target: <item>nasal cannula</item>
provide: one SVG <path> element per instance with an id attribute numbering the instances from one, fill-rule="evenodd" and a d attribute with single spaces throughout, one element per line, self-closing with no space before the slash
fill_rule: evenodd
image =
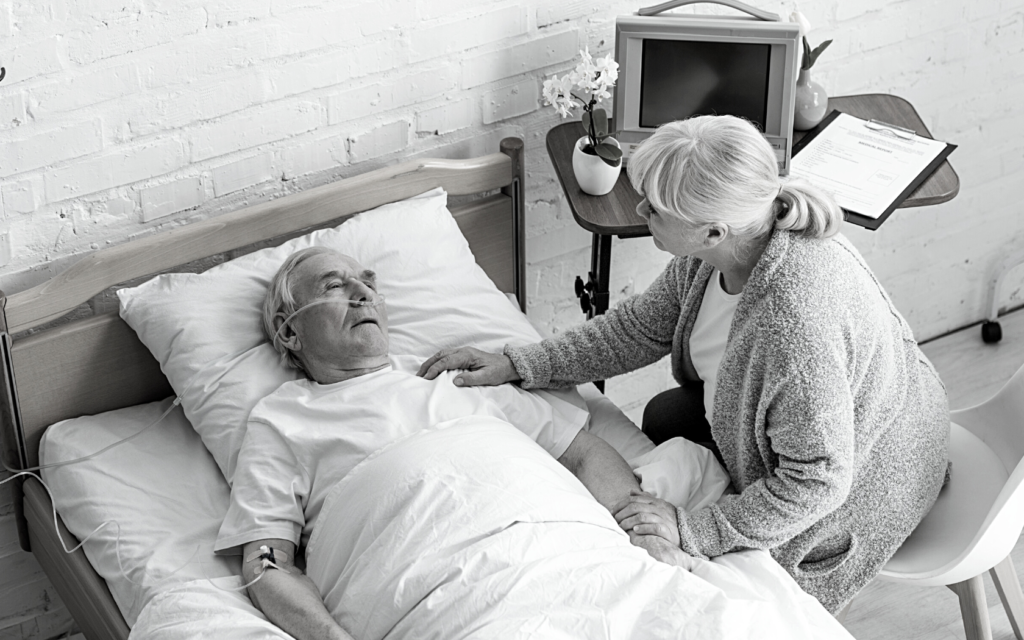
<path id="1" fill-rule="evenodd" d="M 271 341 L 271 345 L 277 348 L 278 341 L 282 332 L 285 328 L 299 313 L 311 307 L 330 303 L 347 302 L 349 306 L 354 308 L 361 307 L 376 307 L 384 303 L 386 297 L 382 294 L 376 294 L 373 300 L 360 300 L 325 298 L 315 300 L 301 307 L 289 315 L 281 324 L 276 331 Z"/>
<path id="2" fill-rule="evenodd" d="M 98 456 L 141 435 L 160 422 L 181 403 L 181 399 L 203 372 L 217 360 L 208 363 L 198 370 L 182 391 L 158 418 L 137 432 L 88 455 L 70 460 L 40 465 L 23 469 L 11 469 L 0 459 L 0 465 L 12 475 L 0 482 L 0 486 L 21 476 L 29 476 L 37 479 L 47 492 L 53 507 L 54 525 L 57 536 L 65 553 L 70 554 L 76 551 L 105 526 L 112 524 L 118 529 L 115 541 L 115 553 L 122 576 L 132 584 L 142 586 L 130 578 L 124 570 L 120 554 L 120 545 L 121 525 L 115 520 L 104 521 L 85 537 L 73 548 L 69 550 L 62 536 L 58 524 L 58 515 L 52 493 L 41 477 L 33 472 L 45 469 L 66 466 L 86 461 Z M 320 298 L 305 305 L 296 310 L 287 317 L 274 334 L 271 344 L 276 348 L 281 332 L 299 313 L 311 307 L 331 303 L 346 303 L 351 307 L 376 307 L 382 304 L 385 298 L 383 294 L 376 294 L 373 300 L 357 300 L 335 297 Z M 239 587 L 232 588 L 219 586 L 207 576 L 206 580 L 219 589 L 229 591 L 242 591 L 256 583 L 264 576 L 266 572 L 260 572 L 253 581 Z M 163 578 L 171 577 L 190 563 L 199 550 L 198 546 L 185 564 Z M 205 567 L 200 559 L 200 563 L 205 575 Z"/>

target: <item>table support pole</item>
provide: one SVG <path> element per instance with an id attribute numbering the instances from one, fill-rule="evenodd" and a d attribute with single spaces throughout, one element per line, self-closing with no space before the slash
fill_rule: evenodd
<path id="1" fill-rule="evenodd" d="M 591 277 L 596 285 L 595 290 L 591 293 L 592 303 L 587 314 L 588 320 L 607 311 L 609 304 L 609 288 L 612 235 L 593 234 L 592 243 Z M 595 386 L 603 393 L 605 388 L 604 381 L 594 381 Z"/>
<path id="2" fill-rule="evenodd" d="M 588 320 L 607 311 L 609 304 L 609 288 L 612 235 L 593 234 L 592 247 L 591 271 L 596 287 L 592 295 L 593 303 L 587 315 Z"/>

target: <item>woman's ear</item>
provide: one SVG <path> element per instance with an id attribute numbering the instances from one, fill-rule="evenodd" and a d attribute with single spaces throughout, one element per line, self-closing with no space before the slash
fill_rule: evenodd
<path id="1" fill-rule="evenodd" d="M 703 244 L 705 249 L 710 249 L 724 241 L 729 236 L 729 228 L 725 225 L 719 222 L 715 222 L 706 226 L 703 233 Z"/>

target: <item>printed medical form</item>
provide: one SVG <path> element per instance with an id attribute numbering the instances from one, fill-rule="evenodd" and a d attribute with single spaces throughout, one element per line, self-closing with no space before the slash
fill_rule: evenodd
<path id="1" fill-rule="evenodd" d="M 793 157 L 790 175 L 802 177 L 832 194 L 843 209 L 874 219 L 878 218 L 901 201 L 905 190 L 921 176 L 932 162 L 950 146 L 944 142 L 921 137 L 910 131 L 873 121 L 868 121 L 840 112 L 836 117 Z"/>

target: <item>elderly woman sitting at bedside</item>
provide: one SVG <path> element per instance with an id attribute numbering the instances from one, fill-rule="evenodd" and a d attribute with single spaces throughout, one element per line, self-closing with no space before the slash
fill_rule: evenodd
<path id="1" fill-rule="evenodd" d="M 773 150 L 751 123 L 729 116 L 705 116 L 664 125 L 635 151 L 628 168 L 632 183 L 645 198 L 637 210 L 648 222 L 656 246 L 676 256 L 648 290 L 626 300 L 606 314 L 538 344 L 488 354 L 469 348 L 437 353 L 418 372 L 429 379 L 445 369 L 467 369 L 454 382 L 469 386 L 519 381 L 524 388 L 563 387 L 626 373 L 671 355 L 673 375 L 681 386 L 654 398 L 645 411 L 644 430 L 657 443 L 677 434 L 711 447 L 727 467 L 737 493 L 692 514 L 649 496 L 633 496 L 614 507 L 621 526 L 636 533 L 660 536 L 692 556 L 704 558 L 748 548 L 765 549 L 810 593 L 832 612 L 837 612 L 880 570 L 935 502 L 947 468 L 948 402 L 941 381 L 916 345 L 911 331 L 855 248 L 838 233 L 843 212 L 827 194 L 799 179 L 779 179 Z"/>

